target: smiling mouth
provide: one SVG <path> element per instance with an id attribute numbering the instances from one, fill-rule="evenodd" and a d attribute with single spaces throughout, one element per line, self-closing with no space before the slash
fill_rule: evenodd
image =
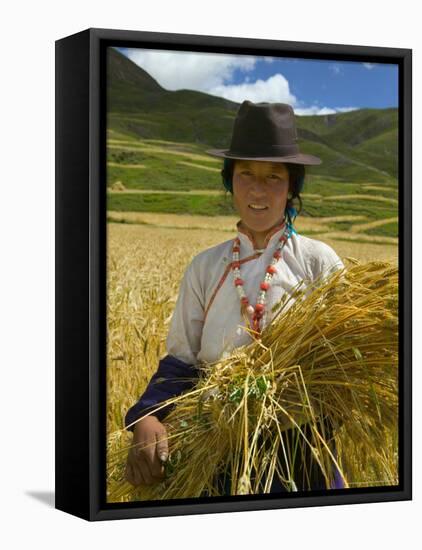
<path id="1" fill-rule="evenodd" d="M 254 211 L 262 211 L 268 209 L 268 206 L 253 204 L 254 203 L 248 205 L 248 207 Z"/>

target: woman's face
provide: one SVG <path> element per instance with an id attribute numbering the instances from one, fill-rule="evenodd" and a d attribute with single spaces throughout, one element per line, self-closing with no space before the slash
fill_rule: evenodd
<path id="1" fill-rule="evenodd" d="M 235 160 L 233 176 L 233 194 L 234 202 L 243 223 L 253 235 L 258 243 L 263 243 L 269 230 L 283 220 L 289 188 L 289 172 L 283 163 L 275 163 L 264 161 Z"/>

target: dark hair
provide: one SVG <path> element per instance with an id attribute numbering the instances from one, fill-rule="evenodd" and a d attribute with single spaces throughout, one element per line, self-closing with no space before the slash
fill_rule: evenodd
<path id="1" fill-rule="evenodd" d="M 304 165 L 292 163 L 283 163 L 289 174 L 289 191 L 293 196 L 287 200 L 286 207 L 286 214 L 288 208 L 295 207 L 296 209 L 295 200 L 297 199 L 299 206 L 297 210 L 298 215 L 302 209 L 302 201 L 300 194 L 303 190 L 305 178 L 305 169 Z M 223 168 L 221 172 L 224 188 L 233 195 L 233 189 L 232 185 L 234 168 L 236 159 L 231 159 L 225 158 Z"/>

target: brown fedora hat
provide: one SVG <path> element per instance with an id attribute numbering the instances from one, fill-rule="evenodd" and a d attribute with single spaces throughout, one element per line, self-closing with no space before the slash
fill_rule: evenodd
<path id="1" fill-rule="evenodd" d="M 318 165 L 322 163 L 321 159 L 315 156 L 301 153 L 298 146 L 294 112 L 291 105 L 283 103 L 270 103 L 266 102 L 254 103 L 246 99 L 240 106 L 234 121 L 231 143 L 229 149 L 213 149 L 205 151 L 211 155 L 226 158 L 263 161 L 282 162 L 309 165 Z"/>

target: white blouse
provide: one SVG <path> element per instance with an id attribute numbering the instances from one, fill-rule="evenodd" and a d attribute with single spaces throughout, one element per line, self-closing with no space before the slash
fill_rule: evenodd
<path id="1" fill-rule="evenodd" d="M 234 348 L 250 343 L 253 339 L 244 328 L 245 322 L 240 309 L 240 299 L 234 284 L 234 275 L 231 269 L 233 238 L 197 254 L 188 266 L 184 274 L 166 342 L 167 353 L 188 364 L 196 364 L 201 361 L 212 362 L 230 355 Z M 275 313 L 271 311 L 272 307 L 281 300 L 286 293 L 290 295 L 300 281 L 304 281 L 305 287 L 320 276 L 324 278 L 337 269 L 343 268 L 344 264 L 334 250 L 324 242 L 293 233 L 282 250 L 281 257 L 275 265 L 277 271 L 273 276 L 266 297 L 266 312 L 262 321 L 262 328 L 270 322 Z M 244 289 L 251 304 L 255 304 L 258 298 L 259 286 L 264 277 L 285 226 L 282 224 L 274 228 L 267 237 L 265 249 L 257 251 L 252 237 L 240 227 L 240 221 L 237 225 L 240 244 L 241 277 L 244 281 Z M 286 308 L 293 304 L 291 299 Z"/>

